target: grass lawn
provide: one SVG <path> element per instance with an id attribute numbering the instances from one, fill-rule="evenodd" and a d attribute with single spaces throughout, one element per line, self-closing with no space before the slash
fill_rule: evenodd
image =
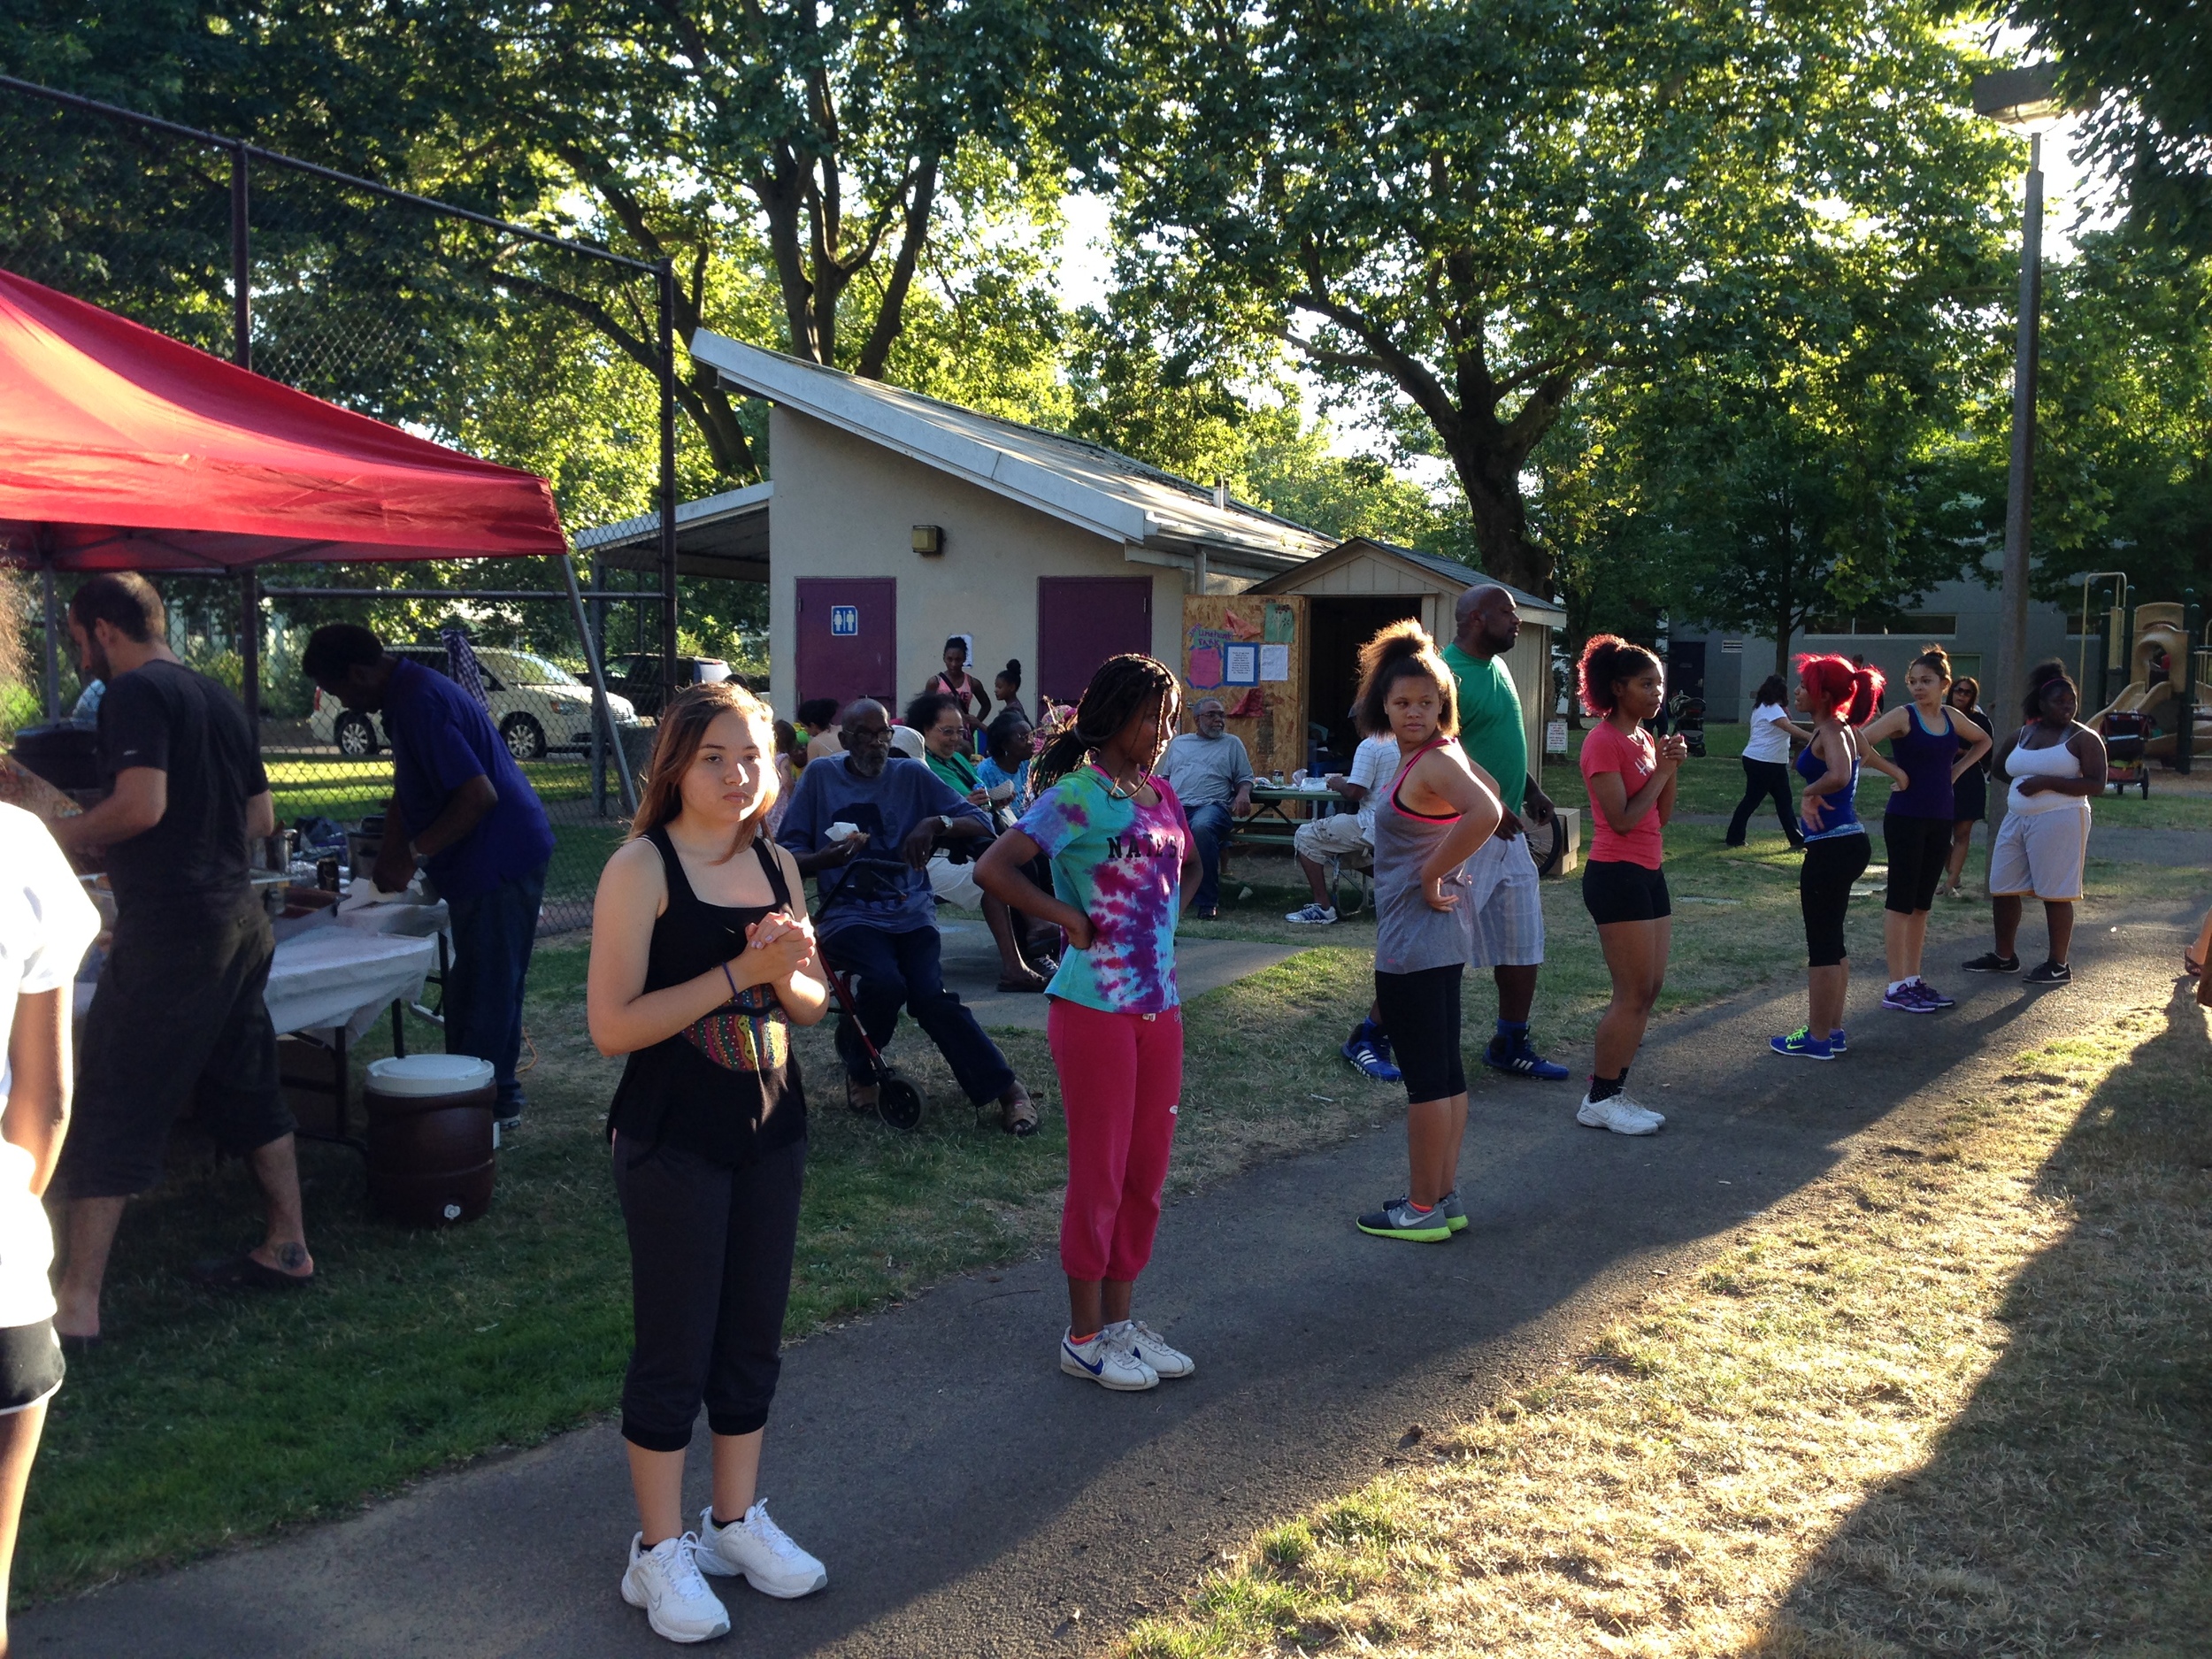
<path id="1" fill-rule="evenodd" d="M 278 1300 L 213 1296 L 197 1289 L 183 1270 L 252 1242 L 258 1207 L 249 1175 L 180 1144 L 168 1181 L 127 1216 L 110 1277 L 108 1344 L 72 1366 L 34 1482 L 14 1581 L 27 1601 L 65 1594 L 288 1525 L 337 1515 L 415 1478 L 495 1449 L 532 1444 L 613 1407 L 628 1344 L 627 1267 L 600 1129 L 618 1067 L 591 1051 L 581 1030 L 585 945 L 577 938 L 541 945 L 528 1000 L 530 1122 L 503 1153 L 492 1214 L 453 1233 L 413 1233 L 368 1219 L 358 1159 L 338 1148 L 302 1145 L 316 1289 Z M 1020 1141 L 975 1118 L 933 1050 L 907 1026 L 894 1052 L 931 1101 L 921 1131 L 901 1137 L 844 1111 L 826 1025 L 799 1035 L 817 1108 L 788 1333 L 792 1340 L 964 1270 L 1029 1256 L 1056 1237 L 1065 1148 L 1042 1034 L 996 1033 L 1046 1107 L 1044 1133 Z M 1279 921 L 1294 899 L 1280 859 L 1251 863 L 1257 889 L 1194 935 L 1286 939 L 1310 948 L 1274 969 L 1193 1002 L 1187 1012 L 1189 1071 L 1171 1185 L 1185 1191 L 1267 1157 L 1329 1143 L 1399 1108 L 1402 1092 L 1350 1073 L 1335 1050 L 1371 994 L 1372 922 L 1363 918 L 1317 935 Z M 1717 827 L 1674 833 L 1675 949 L 1661 1014 L 1801 970 L 1794 864 L 1777 835 L 1724 855 Z M 1547 884 L 1551 947 L 1536 1009 L 1539 1040 L 1586 1039 L 1607 997 L 1605 974 L 1575 884 Z M 1939 953 L 1982 934 L 1985 908 L 1957 904 L 1937 912 Z M 1852 949 L 1870 973 L 1879 956 L 1879 903 L 1861 900 L 1851 912 Z M 1486 976 L 1470 976 L 1469 1040 L 1486 1032 L 1495 1011 Z M 358 1065 L 383 1051 L 373 1039 L 356 1054 Z M 2099 890 L 2123 873 L 2093 866 Z"/>
<path id="2" fill-rule="evenodd" d="M 1125 1659 L 1192 1659 L 1299 1653 L 1832 1656 L 2202 1652 L 2212 1591 L 2203 1566 L 2211 1545 L 2211 1235 L 2203 1204 L 2212 1141 L 2203 1110 L 2212 1079 L 2204 1017 L 2185 994 L 2108 1011 L 2095 1033 L 2024 1054 L 1990 1056 L 1954 1100 L 1739 1232 L 1694 1279 L 1655 1287 L 1570 1367 L 1473 1419 L 1433 1431 L 1381 1479 L 1261 1534 L 1178 1616 L 1141 1624 L 1118 1649 Z"/>

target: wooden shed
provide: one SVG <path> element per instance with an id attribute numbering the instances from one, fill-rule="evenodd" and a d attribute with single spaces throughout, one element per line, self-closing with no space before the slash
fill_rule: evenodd
<path id="1" fill-rule="evenodd" d="M 1493 580 L 1459 562 L 1366 538 L 1355 538 L 1248 588 L 1240 607 L 1262 616 L 1270 599 L 1291 607 L 1294 614 L 1259 624 L 1266 639 L 1294 631 L 1289 664 L 1296 692 L 1274 718 L 1277 731 L 1294 720 L 1317 739 L 1325 727 L 1327 749 L 1340 758 L 1348 757 L 1357 740 L 1348 713 L 1358 682 L 1356 658 L 1359 647 L 1382 626 L 1408 617 L 1417 618 L 1441 645 L 1452 636 L 1455 603 L 1467 588 Z M 1559 606 L 1501 582 L 1513 595 L 1524 623 L 1520 637 L 1506 660 L 1524 704 L 1532 766 L 1541 764 L 1544 724 L 1552 713 L 1551 640 L 1567 618 Z M 1278 737 L 1270 752 L 1279 757 L 1287 746 Z M 1186 613 L 1206 601 L 1187 599 Z"/>

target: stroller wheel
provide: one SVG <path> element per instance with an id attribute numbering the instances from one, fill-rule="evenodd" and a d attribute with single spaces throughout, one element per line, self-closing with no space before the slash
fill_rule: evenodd
<path id="1" fill-rule="evenodd" d="M 920 1092 L 915 1085 L 895 1072 L 887 1070 L 879 1087 L 878 1110 L 880 1118 L 889 1128 L 910 1133 L 918 1127 L 923 1117 L 924 1104 Z"/>

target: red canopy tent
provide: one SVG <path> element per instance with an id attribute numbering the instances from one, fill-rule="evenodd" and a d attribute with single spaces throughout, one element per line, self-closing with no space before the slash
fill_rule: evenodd
<path id="1" fill-rule="evenodd" d="M 535 475 L 473 457 L 289 388 L 95 306 L 0 270 L 0 558 L 59 570 L 213 571 L 288 561 L 399 560 L 564 554 L 567 546 L 548 483 Z"/>

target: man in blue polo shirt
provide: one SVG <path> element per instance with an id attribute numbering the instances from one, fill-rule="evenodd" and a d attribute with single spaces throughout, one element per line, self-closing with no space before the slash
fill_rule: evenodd
<path id="1" fill-rule="evenodd" d="M 349 709 L 378 713 L 394 754 L 395 790 L 373 877 L 380 888 L 392 892 L 405 887 L 421 855 L 427 876 L 450 910 L 454 957 L 445 974 L 443 1009 L 447 1051 L 490 1060 L 498 1088 L 497 1119 L 503 1130 L 518 1125 L 525 1102 L 516 1072 L 521 1044 L 524 991 L 554 838 L 543 808 L 480 704 L 452 680 L 416 661 L 390 656 L 371 630 L 336 623 L 314 630 L 302 661 L 307 677 Z"/>

